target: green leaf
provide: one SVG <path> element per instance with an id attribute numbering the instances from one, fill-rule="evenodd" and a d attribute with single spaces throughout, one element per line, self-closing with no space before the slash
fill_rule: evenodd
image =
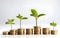
<path id="1" fill-rule="evenodd" d="M 35 13 L 37 14 L 37 11 L 35 9 L 31 9 L 32 14 L 36 14 Z"/>
<path id="2" fill-rule="evenodd" d="M 50 25 L 54 27 L 56 27 L 57 24 L 55 22 L 51 22 Z"/>
<path id="3" fill-rule="evenodd" d="M 21 20 L 27 19 L 27 17 L 23 17 L 22 15 L 18 14 L 18 16 L 15 16 Z"/>
<path id="4" fill-rule="evenodd" d="M 32 14 L 30 14 L 30 16 L 35 16 Z"/>
<path id="5" fill-rule="evenodd" d="M 15 20 L 13 19 L 8 19 L 8 22 L 11 23 Z"/>
<path id="6" fill-rule="evenodd" d="M 35 17 L 39 16 L 38 15 L 37 11 L 35 9 L 31 9 L 32 14 L 30 15 L 33 15 Z"/>
<path id="7" fill-rule="evenodd" d="M 21 20 L 23 16 L 20 15 L 22 14 L 18 14 L 18 16 L 15 16 Z"/>
<path id="8" fill-rule="evenodd" d="M 21 16 L 21 14 L 18 14 L 18 16 Z"/>
<path id="9" fill-rule="evenodd" d="M 38 15 L 37 11 L 35 9 L 31 9 L 32 14 L 29 15 L 32 16 L 36 18 L 38 18 L 45 15 L 46 14 L 40 14 Z"/>
<path id="10" fill-rule="evenodd" d="M 22 19 L 29 19 L 27 17 L 23 17 Z"/>
<path id="11" fill-rule="evenodd" d="M 4 24 L 13 24 L 14 20 L 15 19 L 8 19 L 8 21 Z"/>
<path id="12" fill-rule="evenodd" d="M 5 22 L 5 24 L 9 24 L 9 22 Z"/>
<path id="13" fill-rule="evenodd" d="M 39 14 L 38 17 L 44 16 L 46 14 Z"/>
<path id="14" fill-rule="evenodd" d="M 22 17 L 21 14 L 18 14 L 18 17 L 21 18 Z"/>
<path id="15" fill-rule="evenodd" d="M 19 16 L 15 16 L 18 18 L 19 18 Z"/>

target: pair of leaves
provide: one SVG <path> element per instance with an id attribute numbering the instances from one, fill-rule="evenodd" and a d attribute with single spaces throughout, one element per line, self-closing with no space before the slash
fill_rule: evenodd
<path id="1" fill-rule="evenodd" d="M 20 14 L 17 15 L 19 16 L 15 16 L 21 20 L 27 19 L 27 17 L 24 17 Z"/>
<path id="2" fill-rule="evenodd" d="M 16 15 L 17 18 L 22 19 L 23 15 L 22 17 L 19 13 L 17 17 Z"/>
<path id="3" fill-rule="evenodd" d="M 51 22 L 50 25 L 54 27 L 56 27 L 57 24 L 55 22 Z"/>
<path id="4" fill-rule="evenodd" d="M 14 24 L 13 21 L 14 23 L 14 19 L 8 19 L 8 21 L 4 23 L 7 24 Z"/>
<path id="5" fill-rule="evenodd" d="M 29 15 L 31 16 L 35 16 L 33 17 L 38 18 L 45 15 L 46 14 L 40 14 L 38 15 L 37 11 L 35 9 L 31 9 L 32 14 Z"/>

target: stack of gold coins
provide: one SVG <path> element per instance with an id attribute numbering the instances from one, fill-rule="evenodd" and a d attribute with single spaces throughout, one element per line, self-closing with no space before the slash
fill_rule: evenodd
<path id="1" fill-rule="evenodd" d="M 27 28 L 26 30 L 26 34 L 30 35 L 33 34 L 33 29 L 31 28 Z"/>
<path id="2" fill-rule="evenodd" d="M 16 31 L 18 31 L 17 34 L 20 35 L 24 35 L 25 33 L 25 29 L 21 28 Z"/>
<path id="3" fill-rule="evenodd" d="M 42 28 L 42 33 L 48 35 L 46 34 L 50 34 L 50 29 L 48 28 Z"/>
<path id="4" fill-rule="evenodd" d="M 57 33 L 57 30 L 51 30 L 51 34 L 54 35 L 58 34 Z"/>
<path id="5" fill-rule="evenodd" d="M 34 34 L 41 34 L 41 27 L 38 26 L 34 26 Z"/>
<path id="6" fill-rule="evenodd" d="M 4 31 L 6 32 L 3 32 L 3 35 L 8 35 L 8 31 Z"/>
<path id="7" fill-rule="evenodd" d="M 16 35 L 16 30 L 10 30 L 9 32 L 10 34 L 8 35 Z"/>

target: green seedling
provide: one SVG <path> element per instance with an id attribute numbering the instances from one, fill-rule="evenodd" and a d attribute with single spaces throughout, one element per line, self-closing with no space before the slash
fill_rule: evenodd
<path id="1" fill-rule="evenodd" d="M 51 22 L 50 25 L 53 26 L 53 31 L 55 26 L 56 27 L 57 24 L 55 22 Z"/>
<path id="2" fill-rule="evenodd" d="M 8 19 L 8 21 L 4 23 L 6 24 L 10 24 L 11 26 L 11 31 L 12 29 L 12 24 L 14 24 L 14 19 Z"/>
<path id="3" fill-rule="evenodd" d="M 31 12 L 30 16 L 33 16 L 35 18 L 36 22 L 36 27 L 37 25 L 37 19 L 40 17 L 46 15 L 44 14 L 38 14 L 36 10 L 35 9 L 31 9 Z"/>
<path id="4" fill-rule="evenodd" d="M 20 14 L 17 15 L 19 16 L 15 16 L 20 20 L 20 29 L 21 27 L 21 21 L 29 18 L 25 17 L 24 17 Z"/>

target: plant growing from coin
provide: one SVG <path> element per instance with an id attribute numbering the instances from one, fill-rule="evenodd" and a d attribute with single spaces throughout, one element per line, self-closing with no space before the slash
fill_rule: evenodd
<path id="1" fill-rule="evenodd" d="M 51 22 L 50 25 L 53 26 L 53 31 L 55 26 L 56 27 L 57 24 L 55 22 Z"/>
<path id="2" fill-rule="evenodd" d="M 9 20 L 4 23 L 6 24 L 10 24 L 11 26 L 11 31 L 12 29 L 12 24 L 14 24 L 14 19 L 7 19 Z"/>
<path id="3" fill-rule="evenodd" d="M 20 27 L 21 29 L 21 24 L 22 20 L 29 19 L 26 17 L 24 17 L 20 14 L 17 15 L 19 16 L 15 16 L 20 20 Z"/>
<path id="4" fill-rule="evenodd" d="M 39 17 L 44 16 L 46 15 L 44 14 L 38 14 L 38 13 L 35 9 L 31 9 L 31 13 L 30 16 L 33 16 L 35 18 L 36 22 L 36 27 L 37 25 L 37 21 Z"/>

